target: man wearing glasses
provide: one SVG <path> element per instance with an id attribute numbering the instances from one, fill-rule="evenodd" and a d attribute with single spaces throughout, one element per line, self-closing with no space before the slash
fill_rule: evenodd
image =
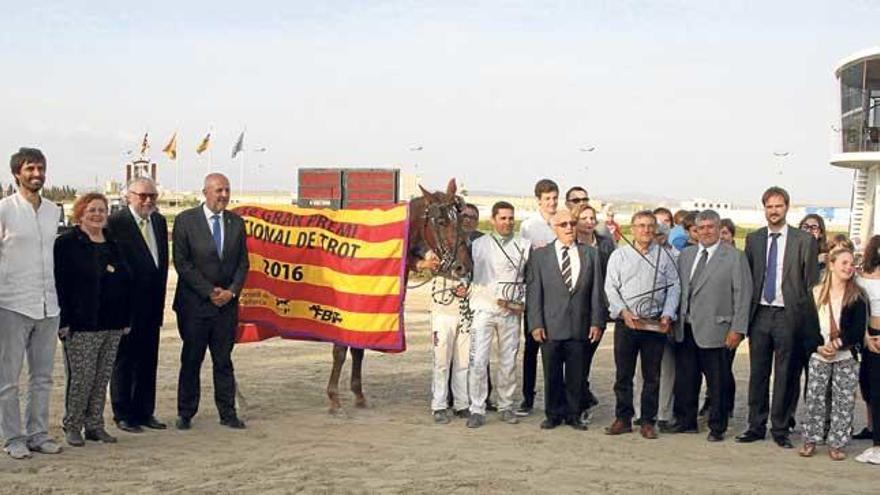
<path id="1" fill-rule="evenodd" d="M 165 429 L 166 425 L 159 421 L 154 415 L 156 393 L 156 376 L 159 340 L 159 330 L 163 322 L 168 268 L 168 233 L 166 220 L 157 210 L 157 187 L 151 178 L 137 177 L 129 183 L 126 195 L 128 206 L 111 215 L 108 220 L 108 228 L 120 247 L 121 253 L 132 271 L 134 287 L 133 294 L 131 331 L 120 342 L 111 382 L 111 399 L 115 422 L 119 429 L 132 433 L 142 432 L 144 427 L 152 429 Z"/>
<path id="2" fill-rule="evenodd" d="M 615 250 L 609 259 L 604 289 L 610 305 L 610 316 L 615 319 L 614 351 L 616 370 L 614 390 L 616 395 L 615 420 L 605 431 L 609 436 L 632 432 L 633 404 L 633 383 L 636 361 L 640 356 L 643 382 L 641 394 L 641 435 L 648 440 L 657 438 L 655 426 L 658 409 L 659 387 L 662 357 L 672 322 L 675 318 L 678 307 L 680 288 L 676 264 L 655 241 L 656 219 L 650 210 L 634 213 L 632 220 L 633 244 Z"/>
<path id="3" fill-rule="evenodd" d="M 541 345 L 545 385 L 545 419 L 541 425 L 541 429 L 552 429 L 564 422 L 577 430 L 587 430 L 587 425 L 581 418 L 584 372 L 584 351 L 587 343 L 600 341 L 605 324 L 606 316 L 602 293 L 602 272 L 597 251 L 575 241 L 576 220 L 568 210 L 560 210 L 551 219 L 557 240 L 532 252 L 528 267 L 527 288 L 527 327 L 532 338 Z"/>

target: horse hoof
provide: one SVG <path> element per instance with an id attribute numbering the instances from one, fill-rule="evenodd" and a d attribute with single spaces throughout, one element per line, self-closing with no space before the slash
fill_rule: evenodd
<path id="1" fill-rule="evenodd" d="M 338 418 L 349 418 L 349 416 L 345 409 L 341 407 L 337 407 L 331 406 L 328 410 L 328 415 Z"/>
<path id="2" fill-rule="evenodd" d="M 357 398 L 355 402 L 355 407 L 361 409 L 365 409 L 369 407 L 367 402 L 365 398 Z"/>

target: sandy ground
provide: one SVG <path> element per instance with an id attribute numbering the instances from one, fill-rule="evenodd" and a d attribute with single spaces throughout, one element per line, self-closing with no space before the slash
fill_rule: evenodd
<path id="1" fill-rule="evenodd" d="M 815 459 L 800 459 L 794 451 L 783 451 L 769 441 L 748 445 L 734 444 L 732 436 L 744 427 L 746 408 L 747 355 L 737 359 L 738 404 L 727 442 L 707 444 L 704 432 L 698 435 L 664 435 L 652 442 L 635 434 L 618 437 L 602 435 L 602 428 L 613 419 L 613 360 L 610 337 L 601 344 L 593 369 L 594 389 L 600 400 L 589 432 L 577 432 L 565 426 L 548 432 L 539 429 L 540 413 L 516 425 L 501 424 L 493 414 L 484 428 L 468 431 L 462 419 L 445 426 L 434 426 L 428 410 L 431 359 L 426 292 L 414 290 L 407 301 L 408 351 L 398 356 L 369 352 L 365 361 L 365 389 L 371 406 L 364 410 L 352 408 L 352 395 L 345 394 L 346 415 L 328 416 L 325 389 L 331 360 L 330 345 L 276 340 L 236 347 L 234 354 L 237 378 L 247 404 L 240 404 L 240 414 L 249 422 L 246 430 L 236 431 L 220 426 L 213 403 L 209 361 L 203 368 L 202 406 L 191 431 L 152 431 L 131 435 L 107 426 L 110 432 L 119 436 L 119 444 L 68 448 L 59 456 L 38 455 L 27 462 L 0 456 L 0 493 L 367 493 L 376 492 L 407 493 L 529 493 L 880 493 L 880 467 L 828 460 L 823 447 Z M 171 312 L 161 338 L 157 416 L 173 423 L 180 342 Z M 64 378 L 60 349 L 56 362 L 50 433 L 61 439 L 60 418 L 63 407 Z M 850 445 L 851 458 L 870 444 L 865 440 Z M 864 426 L 864 406 L 858 402 L 856 427 Z"/>

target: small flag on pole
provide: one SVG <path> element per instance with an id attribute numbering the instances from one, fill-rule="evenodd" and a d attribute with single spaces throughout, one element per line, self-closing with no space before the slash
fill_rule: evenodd
<path id="1" fill-rule="evenodd" d="M 140 154 L 143 156 L 149 148 L 148 137 L 148 133 L 145 133 L 141 146 L 140 150 Z"/>
<path id="2" fill-rule="evenodd" d="M 242 151 L 243 151 L 243 147 L 244 131 L 242 131 L 239 137 L 232 150 L 231 154 L 231 158 L 235 159 L 236 155 Z"/>
<path id="3" fill-rule="evenodd" d="M 168 143 L 163 149 L 162 151 L 168 156 L 170 160 L 176 160 L 177 152 L 176 132 L 175 132 Z"/>
<path id="4" fill-rule="evenodd" d="M 200 143 L 196 149 L 197 154 L 201 154 L 206 151 L 209 147 L 210 143 L 210 131 L 203 139 Z"/>

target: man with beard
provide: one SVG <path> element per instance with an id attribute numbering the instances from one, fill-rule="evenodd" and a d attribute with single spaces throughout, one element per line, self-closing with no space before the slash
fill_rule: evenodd
<path id="1" fill-rule="evenodd" d="M 793 448 L 789 435 L 789 425 L 794 416 L 799 390 L 799 379 L 806 355 L 801 348 L 802 334 L 809 319 L 816 311 L 811 292 L 818 279 L 817 246 L 811 235 L 786 224 L 786 215 L 791 201 L 786 190 L 775 186 L 766 190 L 762 196 L 767 226 L 749 234 L 746 239 L 745 251 L 752 277 L 753 290 L 748 331 L 750 362 L 748 429 L 737 437 L 738 442 L 749 443 L 765 438 L 768 415 L 771 422 L 771 433 L 776 444 L 784 448 Z M 774 378 L 772 404 L 768 401 L 771 371 Z"/>
<path id="2" fill-rule="evenodd" d="M 158 358 L 159 332 L 163 322 L 168 268 L 168 232 L 165 218 L 158 212 L 156 206 L 158 195 L 155 183 L 149 177 L 138 177 L 130 182 L 127 188 L 128 207 L 120 210 L 109 217 L 107 227 L 120 247 L 121 253 L 132 272 L 133 283 L 132 318 L 130 332 L 122 337 L 117 354 L 110 388 L 114 419 L 119 429 L 134 433 L 143 432 L 142 428 L 165 429 L 165 425 L 154 416 L 156 392 L 156 375 Z"/>
<path id="3" fill-rule="evenodd" d="M 18 192 L 0 200 L 0 272 L 4 273 L 0 287 L 0 433 L 4 441 L 4 450 L 14 459 L 31 458 L 31 452 L 58 454 L 63 448 L 48 435 L 49 398 L 51 393 L 54 357 L 58 335 L 60 310 L 55 286 L 54 267 L 54 243 L 61 211 L 57 205 L 40 195 L 46 176 L 46 160 L 40 149 L 22 148 L 11 157 L 10 165 L 12 174 L 18 187 Z M 29 375 L 25 432 L 22 428 L 19 395 L 19 380 L 25 355 L 28 363 Z"/>

